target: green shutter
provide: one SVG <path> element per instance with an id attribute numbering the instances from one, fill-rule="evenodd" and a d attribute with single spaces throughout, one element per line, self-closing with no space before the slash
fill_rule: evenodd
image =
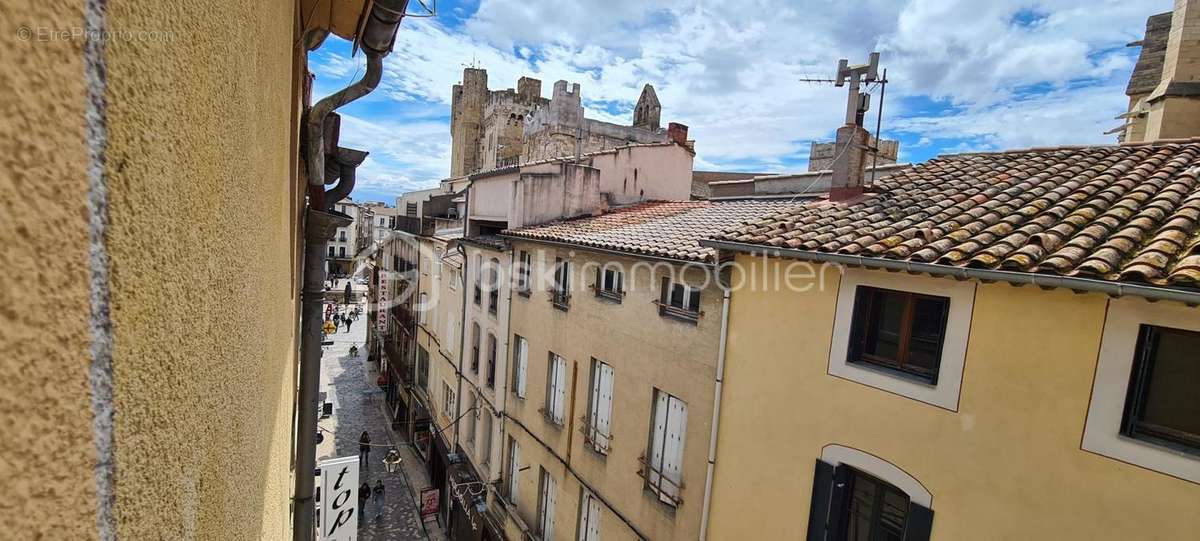
<path id="1" fill-rule="evenodd" d="M 910 502 L 907 514 L 904 537 L 904 541 L 927 541 L 930 539 L 933 517 L 933 511 L 915 503 Z"/>
<path id="2" fill-rule="evenodd" d="M 821 541 L 825 540 L 826 522 L 829 513 L 831 492 L 835 469 L 833 465 L 817 459 L 811 497 L 807 541 Z"/>

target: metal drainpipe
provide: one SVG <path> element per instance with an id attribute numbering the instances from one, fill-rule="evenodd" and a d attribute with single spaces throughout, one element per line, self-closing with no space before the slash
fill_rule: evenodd
<path id="1" fill-rule="evenodd" d="M 463 380 L 463 360 L 465 356 L 466 335 L 467 329 L 466 323 L 467 297 L 468 293 L 467 288 L 469 281 L 467 277 L 469 270 L 469 258 L 461 241 L 455 247 L 463 257 L 463 270 L 461 274 L 462 284 L 462 295 L 461 308 L 459 360 L 458 364 L 456 388 L 456 419 L 461 417 L 462 404 L 463 400 L 462 392 Z M 468 179 L 466 190 L 463 214 L 463 238 L 466 238 L 469 230 L 469 220 L 471 192 L 470 191 L 471 183 Z M 453 447 L 455 453 L 459 444 L 459 426 L 457 420 L 455 422 Z"/>
<path id="2" fill-rule="evenodd" d="M 332 238 L 337 228 L 349 225 L 353 221 L 346 217 L 310 207 L 306 214 L 304 268 L 304 283 L 302 293 L 302 322 L 300 351 L 301 373 L 298 397 L 295 490 L 293 540 L 306 541 L 312 537 L 314 511 L 315 457 L 317 422 L 317 391 L 319 384 L 321 354 L 322 311 L 325 277 L 323 244 Z"/>
<path id="3" fill-rule="evenodd" d="M 720 411 L 726 354 L 726 343 L 727 339 L 729 307 L 732 293 L 726 285 L 723 292 L 718 358 L 714 394 L 714 402 L 706 473 L 704 497 L 702 507 L 702 513 L 699 537 L 700 541 L 706 540 L 711 502 L 712 487 L 714 475 L 717 441 L 719 429 Z"/>
<path id="4" fill-rule="evenodd" d="M 381 79 L 384 55 L 366 48 L 367 68 L 361 79 L 338 92 L 328 96 L 311 107 L 307 121 L 307 132 L 308 150 L 306 161 L 310 187 L 320 187 L 324 185 L 325 158 L 323 130 L 325 117 L 338 108 L 355 100 L 373 91 Z M 324 201 L 319 201 L 318 206 L 323 205 Z"/>

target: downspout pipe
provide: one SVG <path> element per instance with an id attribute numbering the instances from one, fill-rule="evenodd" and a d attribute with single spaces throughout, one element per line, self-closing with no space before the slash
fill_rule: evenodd
<path id="1" fill-rule="evenodd" d="M 988 282 L 1007 282 L 1014 285 L 1033 285 L 1043 288 L 1062 288 L 1080 292 L 1098 292 L 1114 297 L 1130 295 L 1141 297 L 1151 301 L 1165 300 L 1179 302 L 1192 306 L 1200 305 L 1200 290 L 1171 288 L 1131 283 L 1112 282 L 1087 278 L 971 268 L 898 260 L 874 258 L 851 255 L 809 251 L 716 240 L 701 240 L 700 244 L 707 247 L 756 255 L 796 259 L 814 262 L 829 263 L 883 270 L 948 277 L 961 280 L 972 279 Z"/>
<path id="2" fill-rule="evenodd" d="M 366 71 L 361 79 L 343 89 L 320 100 L 309 111 L 306 128 L 308 145 L 306 163 L 311 194 L 313 188 L 320 188 L 326 184 L 325 155 L 324 125 L 326 117 L 335 110 L 366 95 L 375 89 L 380 82 L 383 69 L 383 57 L 387 54 L 368 49 L 364 50 L 367 60 Z M 324 201 L 318 201 L 316 206 L 324 206 Z"/>
<path id="3" fill-rule="evenodd" d="M 723 292 L 717 365 L 714 390 L 714 402 L 707 462 L 704 494 L 702 508 L 702 513 L 699 536 L 700 541 L 705 541 L 707 535 L 718 438 L 723 386 L 728 328 L 729 308 L 731 300 L 731 289 L 727 286 L 723 286 Z"/>

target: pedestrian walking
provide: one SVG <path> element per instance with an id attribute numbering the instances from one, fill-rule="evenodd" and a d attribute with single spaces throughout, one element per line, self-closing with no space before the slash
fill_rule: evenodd
<path id="1" fill-rule="evenodd" d="M 385 499 L 385 489 L 382 480 L 377 480 L 377 481 L 373 489 L 373 501 L 375 508 L 375 517 L 377 521 L 381 518 Z"/>
<path id="2" fill-rule="evenodd" d="M 349 316 L 348 315 L 343 318 L 346 328 L 346 332 L 350 331 L 351 324 L 351 320 Z"/>
<path id="3" fill-rule="evenodd" d="M 371 440 L 368 432 L 364 430 L 359 439 L 360 451 L 359 456 L 360 466 L 365 469 L 369 469 L 369 460 L 370 442 Z"/>
<path id="4" fill-rule="evenodd" d="M 362 517 L 366 516 L 367 510 L 367 498 L 371 498 L 371 485 L 367 485 L 367 481 L 362 481 L 362 485 L 359 485 L 359 528 L 362 528 Z"/>

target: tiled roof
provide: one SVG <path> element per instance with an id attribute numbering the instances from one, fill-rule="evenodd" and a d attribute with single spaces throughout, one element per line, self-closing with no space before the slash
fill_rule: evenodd
<path id="1" fill-rule="evenodd" d="M 943 156 L 877 182 L 876 189 L 860 200 L 842 204 L 810 203 L 764 217 L 714 236 L 720 240 L 814 251 L 975 268 L 1038 273 L 1165 286 L 1200 286 L 1200 139 L 1121 146 L 1082 147 Z"/>
<path id="2" fill-rule="evenodd" d="M 714 262 L 716 253 L 714 249 L 700 246 L 699 241 L 736 224 L 796 205 L 785 201 L 738 201 L 720 202 L 698 201 L 652 201 L 619 208 L 602 215 L 564 220 L 507 231 L 503 234 L 527 239 L 553 241 L 659 257 L 702 262 Z"/>

